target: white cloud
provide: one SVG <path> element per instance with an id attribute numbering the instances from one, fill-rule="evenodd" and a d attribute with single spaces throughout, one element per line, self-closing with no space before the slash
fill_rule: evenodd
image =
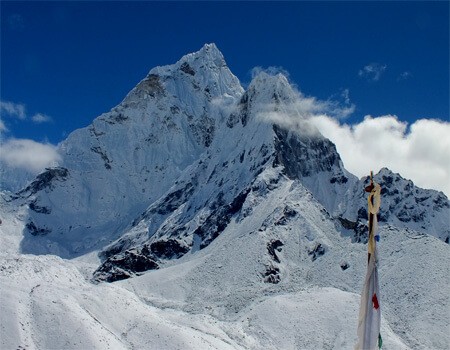
<path id="1" fill-rule="evenodd" d="M 342 89 L 341 96 L 344 100 L 344 102 L 348 105 L 350 105 L 350 96 L 349 89 L 344 89 L 343 91 Z"/>
<path id="2" fill-rule="evenodd" d="M 21 104 L 19 104 L 7 101 L 0 101 L 0 111 L 2 114 L 5 113 L 10 116 L 15 117 L 22 120 L 26 119 L 25 105 Z"/>
<path id="3" fill-rule="evenodd" d="M 36 114 L 31 117 L 32 121 L 36 123 L 40 123 L 51 122 L 52 120 L 53 119 L 49 116 L 45 114 L 39 113 Z"/>
<path id="4" fill-rule="evenodd" d="M 0 134 L 3 132 L 9 131 L 8 130 L 5 125 L 3 121 L 0 119 Z"/>
<path id="5" fill-rule="evenodd" d="M 25 139 L 9 139 L 0 145 L 0 160 L 9 167 L 23 169 L 35 173 L 39 172 L 50 166 L 55 166 L 61 159 L 56 147 L 50 144 L 36 142 L 36 141 Z"/>
<path id="6" fill-rule="evenodd" d="M 342 122 L 346 117 L 354 112 L 355 106 L 350 103 L 350 93 L 348 89 L 344 89 L 338 97 L 343 98 L 344 104 L 331 100 L 322 101 L 314 97 L 305 96 L 300 92 L 295 90 L 291 99 L 284 101 L 280 104 L 270 103 L 256 107 L 259 111 L 257 117 L 266 122 L 277 124 L 285 128 L 313 134 L 319 131 L 335 144 L 347 170 L 359 177 L 366 176 L 372 169 L 375 173 L 385 166 L 405 178 L 413 180 L 418 187 L 434 189 L 445 193 L 450 198 L 450 136 L 450 123 L 438 120 L 424 119 L 418 120 L 410 125 L 399 120 L 396 116 L 388 115 L 375 118 L 367 115 L 362 122 L 352 125 L 348 125 Z M 387 66 L 382 66 L 383 71 Z"/>
<path id="7" fill-rule="evenodd" d="M 354 104 L 350 104 L 348 89 L 343 91 L 345 101 L 345 105 L 334 100 L 320 100 L 314 97 L 305 96 L 299 91 L 293 90 L 294 97 L 291 101 L 283 103 L 279 105 L 275 103 L 271 103 L 258 106 L 259 112 L 257 117 L 266 122 L 277 124 L 285 128 L 306 131 L 313 133 L 318 131 L 308 125 L 308 119 L 313 116 L 325 114 L 330 115 L 337 119 L 345 119 L 354 112 L 355 108 Z"/>
<path id="8" fill-rule="evenodd" d="M 28 118 L 26 111 L 26 107 L 24 104 L 7 101 L 0 101 L 0 111 L 2 115 L 4 115 L 22 120 L 27 120 Z M 31 117 L 31 121 L 37 124 L 51 122 L 52 118 L 48 115 L 43 113 L 36 113 Z M 0 131 L 8 131 L 3 121 L 0 126 Z"/>
<path id="9" fill-rule="evenodd" d="M 408 71 L 404 71 L 406 72 L 403 72 L 398 76 L 397 81 L 401 81 L 406 80 L 412 77 L 412 73 Z"/>
<path id="10" fill-rule="evenodd" d="M 326 137 L 336 144 L 337 149 L 343 160 L 346 169 L 360 177 L 367 175 L 372 170 L 376 172 L 383 167 L 387 167 L 393 171 L 399 173 L 404 177 L 412 180 L 418 186 L 442 191 L 450 198 L 450 137 L 450 123 L 437 120 L 421 119 L 409 125 L 405 122 L 399 121 L 397 117 L 389 115 L 375 118 L 368 116 L 360 123 L 353 125 L 342 124 L 329 116 L 322 115 L 312 117 L 311 121 L 320 131 Z"/>
<path id="11" fill-rule="evenodd" d="M 378 63 L 372 63 L 368 65 L 359 70 L 358 74 L 359 76 L 367 79 L 370 81 L 378 81 L 381 77 L 382 73 L 383 74 L 387 67 L 387 65 Z"/>

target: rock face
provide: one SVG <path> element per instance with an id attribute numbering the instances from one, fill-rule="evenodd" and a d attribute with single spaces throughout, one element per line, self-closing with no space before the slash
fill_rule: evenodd
<path id="1" fill-rule="evenodd" d="M 52 253 L 69 259 L 99 249 L 102 263 L 94 274 L 94 280 L 109 282 L 130 277 L 150 269 L 158 269 L 167 261 L 206 248 L 230 225 L 238 225 L 252 214 L 253 201 L 264 199 L 286 179 L 301 184 L 323 206 L 324 215 L 334 220 L 343 233 L 353 235 L 354 241 L 364 242 L 366 213 L 363 188 L 368 179 L 359 180 L 346 171 L 334 145 L 307 122 L 306 118 L 298 117 L 295 129 L 268 117 L 287 110 L 301 97 L 282 74 L 272 75 L 262 72 L 251 83 L 245 91 L 227 66 L 222 55 L 213 43 L 195 53 L 186 55 L 173 65 L 155 68 L 111 111 L 100 116 L 88 127 L 74 132 L 59 146 L 63 159 L 61 167 L 48 170 L 17 195 L 29 205 L 29 216 L 22 248 L 25 253 L 43 254 Z M 380 215 L 380 222 L 430 233 L 445 241 L 450 236 L 444 219 L 450 214 L 449 201 L 443 194 L 419 188 L 384 168 L 375 178 L 383 188 L 383 204 Z M 267 243 L 267 268 L 262 277 L 267 283 L 279 283 L 283 240 L 276 239 Z M 299 215 L 299 210 L 286 205 L 281 213 L 267 218 L 260 231 L 287 224 Z M 325 242 L 315 242 L 308 250 L 312 262 L 328 252 Z"/>
<path id="2" fill-rule="evenodd" d="M 450 235 L 449 220 L 449 213 L 450 205 L 448 199 L 443 193 L 432 190 L 425 190 L 417 187 L 411 180 L 407 180 L 386 168 L 382 168 L 379 173 L 374 176 L 374 180 L 381 185 L 381 189 L 382 203 L 378 217 L 379 224 L 387 223 L 399 227 L 407 228 L 432 235 L 448 243 Z M 360 180 L 351 191 L 352 205 L 347 209 L 348 221 L 344 222 L 347 219 L 340 218 L 343 226 L 353 225 L 355 227 L 346 227 L 354 230 L 356 234 L 356 241 L 367 242 L 367 231 L 365 223 L 367 222 L 367 200 L 364 195 L 360 190 L 369 184 L 370 179 L 367 177 Z"/>

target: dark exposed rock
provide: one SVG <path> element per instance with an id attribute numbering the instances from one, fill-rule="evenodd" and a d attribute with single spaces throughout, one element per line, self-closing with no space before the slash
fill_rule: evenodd
<path id="1" fill-rule="evenodd" d="M 303 177 L 307 177 L 318 173 L 322 171 L 330 171 L 335 167 L 339 167 L 340 163 L 340 158 L 333 143 L 327 139 L 320 136 L 304 134 L 300 135 L 292 133 L 274 124 L 273 128 L 276 136 L 275 143 L 276 156 L 274 162 L 274 166 L 283 165 L 286 174 L 289 178 L 296 179 Z M 344 181 L 342 177 L 339 181 Z"/>
<path id="2" fill-rule="evenodd" d="M 31 210 L 37 213 L 46 214 L 50 214 L 51 212 L 51 208 L 46 207 L 37 205 L 36 203 L 36 199 L 29 204 L 30 211 Z"/>
<path id="3" fill-rule="evenodd" d="M 340 265 L 341 269 L 344 271 L 350 267 L 349 263 L 347 262 L 342 262 Z"/>
<path id="4" fill-rule="evenodd" d="M 433 209 L 436 210 L 438 210 L 442 208 L 446 208 L 450 207 L 450 205 L 449 201 L 446 196 L 441 193 L 439 193 L 433 200 L 434 205 Z"/>
<path id="5" fill-rule="evenodd" d="M 412 218 L 409 212 L 406 208 L 402 208 L 397 214 L 397 218 L 401 221 L 403 222 L 407 222 L 411 221 Z"/>
<path id="6" fill-rule="evenodd" d="M 36 236 L 43 236 L 48 234 L 52 231 L 50 229 L 46 228 L 41 228 L 36 226 L 34 222 L 30 221 L 32 222 L 27 223 L 25 227 L 29 231 L 31 235 Z"/>
<path id="7" fill-rule="evenodd" d="M 338 217 L 338 219 L 342 226 L 346 229 L 351 230 L 355 230 L 357 227 L 357 222 L 354 222 L 344 218 L 340 217 Z"/>
<path id="8" fill-rule="evenodd" d="M 198 121 L 194 123 L 190 123 L 189 125 L 196 140 L 198 144 L 206 147 L 210 146 L 214 138 L 216 128 L 214 119 L 209 117 L 205 113 Z"/>
<path id="9" fill-rule="evenodd" d="M 104 151 L 99 146 L 91 147 L 91 151 L 100 155 L 104 163 L 105 168 L 109 170 L 111 169 L 111 164 L 110 166 L 111 161 L 110 160 Z"/>
<path id="10" fill-rule="evenodd" d="M 125 242 L 121 245 L 117 244 L 110 249 L 101 253 L 100 257 L 106 259 L 94 273 L 92 278 L 96 281 L 100 281 L 113 282 L 118 280 L 125 279 L 137 274 L 150 270 L 159 269 L 158 259 L 175 259 L 179 258 L 189 251 L 190 248 L 173 239 L 152 242 L 149 246 L 148 243 L 141 248 L 133 248 L 123 251 Z"/>
<path id="11" fill-rule="evenodd" d="M 123 279 L 128 278 L 134 274 L 150 270 L 158 269 L 159 266 L 153 256 L 144 254 L 147 252 L 135 249 L 126 251 L 120 254 L 109 257 L 93 274 L 93 280 L 100 281 L 112 282 Z"/>
<path id="12" fill-rule="evenodd" d="M 148 219 L 155 213 L 161 215 L 167 215 L 171 213 L 177 209 L 183 204 L 187 201 L 194 191 L 194 185 L 189 182 L 183 187 L 171 192 L 163 198 L 154 203 L 150 208 L 134 219 L 131 225 L 136 226 L 141 220 Z"/>
<path id="13" fill-rule="evenodd" d="M 180 112 L 180 108 L 177 106 L 171 106 L 170 109 L 171 113 L 174 114 L 178 114 Z"/>
<path id="14" fill-rule="evenodd" d="M 158 144 L 160 143 L 160 139 L 158 135 L 153 133 L 150 133 L 145 139 L 144 141 L 149 143 L 152 144 Z"/>
<path id="15" fill-rule="evenodd" d="M 123 251 L 127 249 L 127 243 L 125 239 L 121 238 L 119 241 L 112 246 L 104 250 L 99 253 L 99 258 L 100 256 L 101 260 L 105 260 L 112 256 L 119 254 Z"/>
<path id="16" fill-rule="evenodd" d="M 367 243 L 368 239 L 368 229 L 367 225 L 361 222 L 359 218 L 358 217 L 357 221 L 352 221 L 342 217 L 338 217 L 337 220 L 339 221 L 343 228 L 354 231 L 352 238 L 352 242 L 357 243 Z"/>
<path id="17" fill-rule="evenodd" d="M 368 237 L 369 233 L 368 226 L 358 221 L 355 230 L 354 228 L 355 234 L 353 238 L 352 237 L 352 242 L 358 243 L 362 243 L 364 244 L 368 242 Z"/>
<path id="18" fill-rule="evenodd" d="M 358 211 L 357 215 L 358 219 L 362 219 L 367 220 L 368 218 L 368 213 L 366 208 L 365 207 L 361 207 Z"/>
<path id="19" fill-rule="evenodd" d="M 249 110 L 250 102 L 249 95 L 246 91 L 242 97 L 239 103 L 239 108 L 240 112 L 239 117 L 241 122 L 243 126 L 246 126 L 248 121 L 249 115 Z"/>
<path id="20" fill-rule="evenodd" d="M 242 163 L 243 163 L 245 155 L 245 149 L 241 154 L 239 158 L 239 162 Z"/>
<path id="21" fill-rule="evenodd" d="M 181 205 L 186 202 L 186 201 L 194 191 L 194 187 L 192 183 L 188 183 L 185 187 L 177 190 L 170 193 L 165 197 L 161 203 L 159 203 L 156 209 L 152 210 L 152 212 L 155 212 L 161 215 L 166 215 L 174 211 Z"/>
<path id="22" fill-rule="evenodd" d="M 226 124 L 228 128 L 232 128 L 238 123 L 240 119 L 239 115 L 235 113 L 231 113 L 226 122 Z"/>
<path id="23" fill-rule="evenodd" d="M 225 195 L 223 191 L 219 191 L 215 200 L 214 200 L 210 203 L 209 208 L 212 210 L 216 210 L 220 207 L 224 205 L 225 205 L 225 201 L 224 197 Z"/>
<path id="24" fill-rule="evenodd" d="M 268 252 L 272 259 L 278 263 L 280 263 L 281 262 L 277 254 L 276 255 L 276 251 L 281 252 L 282 248 L 281 248 L 284 244 L 279 240 L 272 240 L 268 243 L 267 244 L 267 248 Z"/>
<path id="25" fill-rule="evenodd" d="M 185 62 L 180 66 L 180 70 L 187 74 L 194 76 L 195 74 L 195 72 L 191 66 L 186 62 Z"/>
<path id="26" fill-rule="evenodd" d="M 43 173 L 39 174 L 33 182 L 23 190 L 18 193 L 19 194 L 30 192 L 30 195 L 47 188 L 51 189 L 53 188 L 52 183 L 55 181 L 65 181 L 69 174 L 68 169 L 61 167 L 56 167 L 54 168 L 47 168 Z"/>
<path id="27" fill-rule="evenodd" d="M 120 113 L 114 115 L 113 115 L 112 114 L 111 118 L 114 122 L 121 123 L 122 123 L 130 118 Z"/>
<path id="28" fill-rule="evenodd" d="M 183 245 L 178 241 L 173 239 L 164 240 L 151 243 L 150 248 L 146 246 L 143 248 L 143 252 L 147 253 L 148 249 L 153 253 L 156 257 L 164 259 L 178 259 L 189 251 L 189 249 L 187 246 Z"/>
<path id="29" fill-rule="evenodd" d="M 278 284 L 281 280 L 280 274 L 280 270 L 279 268 L 272 265 L 270 265 L 266 267 L 266 271 L 264 275 L 264 282 L 267 283 Z"/>
<path id="30" fill-rule="evenodd" d="M 319 257 L 325 254 L 326 250 L 324 246 L 321 245 L 323 244 L 317 243 L 314 248 L 308 251 L 308 255 L 310 255 L 312 260 L 313 261 L 314 261 Z"/>
<path id="31" fill-rule="evenodd" d="M 289 221 L 289 220 L 297 215 L 297 211 L 289 206 L 285 206 L 285 207 L 283 210 L 283 216 L 276 221 L 275 224 L 276 225 L 286 225 Z"/>
<path id="32" fill-rule="evenodd" d="M 121 280 L 127 279 L 133 276 L 132 275 L 132 274 L 123 269 L 113 266 L 108 270 L 97 270 L 93 276 L 93 282 L 106 282 L 110 283 Z"/>
<path id="33" fill-rule="evenodd" d="M 221 206 L 212 212 L 207 218 L 204 223 L 195 230 L 193 234 L 198 236 L 203 240 L 199 248 L 202 249 L 209 245 L 212 241 L 220 235 L 229 223 L 231 219 L 234 215 L 240 211 L 250 190 L 251 189 L 245 189 L 240 193 L 239 193 L 231 203 Z"/>
<path id="34" fill-rule="evenodd" d="M 345 176 L 335 176 L 330 179 L 330 183 L 335 183 L 344 184 L 348 182 L 348 178 Z"/>
<path id="35" fill-rule="evenodd" d="M 146 77 L 147 78 L 140 82 L 136 87 L 136 91 L 138 92 L 142 92 L 149 95 L 153 97 L 164 95 L 164 88 L 161 83 L 160 81 L 160 77 L 155 74 L 151 74 Z"/>
<path id="36" fill-rule="evenodd" d="M 262 157 L 266 157 L 268 155 L 269 151 L 269 147 L 265 144 L 263 144 L 260 149 L 259 152 L 259 153 L 261 156 Z"/>
<path id="37" fill-rule="evenodd" d="M 105 132 L 97 131 L 93 125 L 90 128 L 89 126 L 89 130 L 93 136 L 94 135 L 96 137 L 103 135 L 105 135 Z"/>

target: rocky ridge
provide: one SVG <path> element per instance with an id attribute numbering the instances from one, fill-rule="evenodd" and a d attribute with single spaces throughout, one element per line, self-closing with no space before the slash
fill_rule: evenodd
<path id="1" fill-rule="evenodd" d="M 291 106 L 301 97 L 282 74 L 272 75 L 262 72 L 256 76 L 245 91 L 226 65 L 223 56 L 214 44 L 208 44 L 196 53 L 186 55 L 173 65 L 154 68 L 125 98 L 117 107 L 99 117 L 88 127 L 74 132 L 59 146 L 64 159 L 60 167 L 49 169 L 18 194 L 18 200 L 23 200 L 30 209 L 21 250 L 27 253 L 42 254 L 52 253 L 69 259 L 99 249 L 102 263 L 95 273 L 95 280 L 115 281 L 163 266 L 166 262 L 208 247 L 232 222 L 240 222 L 251 215 L 255 192 L 262 196 L 277 188 L 280 181 L 292 180 L 302 184 L 322 205 L 327 216 L 336 223 L 343 235 L 351 235 L 353 242 L 365 242 L 366 204 L 363 189 L 368 179 L 359 180 L 346 170 L 334 145 L 309 124 L 306 116 L 296 115 Z M 448 243 L 450 232 L 447 220 L 450 210 L 449 201 L 442 193 L 417 188 L 413 183 L 383 168 L 375 177 L 383 189 L 383 204 L 380 214 L 380 222 L 431 234 Z M 290 113 L 297 125 L 289 128 L 266 117 Z M 311 258 L 315 259 L 326 251 L 325 245 L 310 247 Z M 277 282 L 277 269 L 269 266 L 266 279 Z M 279 226 L 293 214 L 288 207 L 285 215 L 276 221 Z M 278 246 L 269 249 L 276 258 Z"/>

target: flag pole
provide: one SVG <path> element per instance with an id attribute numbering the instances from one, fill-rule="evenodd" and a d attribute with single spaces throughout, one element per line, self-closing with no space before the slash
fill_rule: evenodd
<path id="1" fill-rule="evenodd" d="M 380 332 L 381 316 L 381 312 L 379 300 L 379 287 L 377 263 L 378 263 L 376 241 L 379 241 L 379 236 L 374 234 L 377 228 L 377 214 L 379 210 L 381 202 L 381 187 L 373 179 L 373 173 L 371 170 L 370 175 L 370 183 L 364 190 L 369 193 L 368 202 L 368 227 L 369 231 L 368 240 L 368 260 L 367 271 L 361 296 L 361 300 L 358 324 L 358 340 L 354 350 L 374 350 L 381 349 L 382 345 L 382 340 Z"/>

